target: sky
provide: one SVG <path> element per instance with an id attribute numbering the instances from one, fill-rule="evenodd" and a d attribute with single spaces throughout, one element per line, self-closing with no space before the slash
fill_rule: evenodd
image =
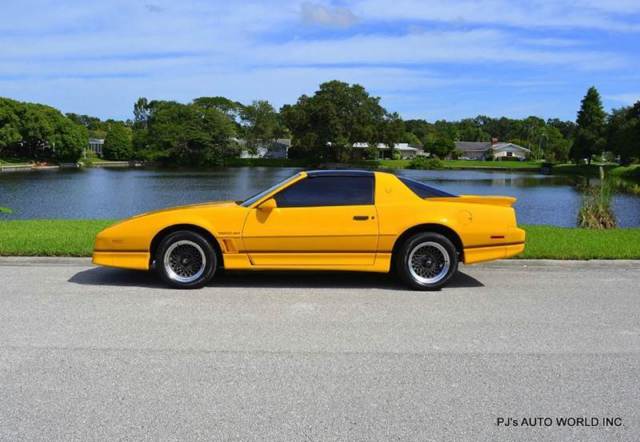
<path id="1" fill-rule="evenodd" d="M 390 111 L 398 112 L 403 118 L 454 119 L 483 115 L 522 118 L 530 115 L 574 120 L 581 99 L 592 84 L 600 91 L 606 109 L 628 105 L 640 99 L 640 0 L 466 0 L 458 1 L 424 0 L 281 1 L 133 0 L 2 0 L 0 19 L 0 96 L 48 104 L 61 110 L 107 118 L 131 119 L 133 104 L 138 97 L 186 102 L 201 96 L 224 96 L 247 104 L 256 99 L 267 99 L 276 107 L 295 102 L 301 94 L 312 95 L 320 83 L 334 79 L 361 84 Z"/>

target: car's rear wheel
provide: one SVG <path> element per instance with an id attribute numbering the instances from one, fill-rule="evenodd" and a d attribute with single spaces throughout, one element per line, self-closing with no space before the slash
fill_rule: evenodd
<path id="1" fill-rule="evenodd" d="M 198 233 L 192 231 L 184 230 L 171 233 L 163 238 L 158 247 L 155 260 L 157 269 L 162 279 L 168 284 L 177 288 L 188 289 L 199 288 L 205 285 L 214 276 L 217 265 L 216 253 L 209 241 Z"/>
<path id="2" fill-rule="evenodd" d="M 446 237 L 440 234 L 431 232 L 422 232 L 411 236 L 402 244 L 395 259 L 396 270 L 401 279 L 410 287 L 417 290 L 437 290 L 445 285 L 457 270 L 458 264 L 458 255 L 454 244 Z"/>

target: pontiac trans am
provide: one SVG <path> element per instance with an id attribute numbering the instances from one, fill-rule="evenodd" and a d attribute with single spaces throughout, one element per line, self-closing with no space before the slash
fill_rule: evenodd
<path id="1" fill-rule="evenodd" d="M 517 226 L 513 197 L 452 195 L 410 179 L 383 172 L 336 170 L 301 172 L 241 202 L 213 202 L 166 209 L 138 215 L 106 228 L 96 236 L 93 258 L 94 264 L 128 269 L 155 270 L 166 283 L 177 288 L 198 288 L 210 281 L 219 270 L 336 270 L 378 272 L 394 271 L 405 284 L 414 289 L 431 290 L 443 287 L 457 270 L 459 261 L 468 264 L 514 256 L 524 250 L 525 232 Z"/>

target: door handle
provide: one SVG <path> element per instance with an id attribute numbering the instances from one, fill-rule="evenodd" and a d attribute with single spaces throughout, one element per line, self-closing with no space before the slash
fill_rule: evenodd
<path id="1" fill-rule="evenodd" d="M 353 216 L 353 220 L 357 221 L 361 221 L 368 220 L 369 218 L 369 216 L 361 215 L 355 215 L 357 216 Z"/>

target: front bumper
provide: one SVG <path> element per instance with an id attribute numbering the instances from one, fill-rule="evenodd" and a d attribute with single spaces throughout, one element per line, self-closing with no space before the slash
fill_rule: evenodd
<path id="1" fill-rule="evenodd" d="M 149 252 L 138 252 L 116 251 L 94 251 L 93 253 L 92 262 L 97 265 L 127 269 L 144 270 L 149 270 L 150 255 Z"/>

